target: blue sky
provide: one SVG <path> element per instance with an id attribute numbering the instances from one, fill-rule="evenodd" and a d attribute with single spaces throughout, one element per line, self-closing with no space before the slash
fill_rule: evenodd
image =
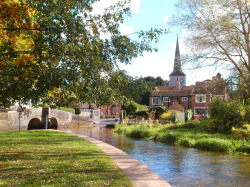
<path id="1" fill-rule="evenodd" d="M 160 37 L 159 43 L 156 44 L 156 46 L 159 50 L 158 52 L 148 53 L 144 53 L 144 56 L 132 60 L 131 65 L 119 64 L 120 69 L 126 70 L 128 74 L 134 77 L 140 77 L 151 76 L 155 77 L 160 76 L 165 80 L 169 80 L 169 75 L 173 69 L 175 50 L 176 45 L 177 33 L 179 35 L 180 53 L 183 54 L 187 51 L 184 44 L 183 39 L 185 36 L 185 31 L 180 28 L 170 28 L 171 33 Z M 176 10 L 174 5 L 179 0 L 132 0 L 131 4 L 132 16 L 130 17 L 126 17 L 124 23 L 119 30 L 125 34 L 129 34 L 141 30 L 148 30 L 152 27 L 155 28 L 159 28 L 168 29 L 169 27 L 167 23 L 168 19 L 174 14 Z M 208 68 L 196 70 L 190 70 L 188 66 L 184 66 L 183 70 L 187 77 L 187 85 L 195 84 L 195 81 L 201 81 L 206 79 L 210 79 L 218 73 L 212 68 Z M 97 3 L 95 7 L 96 11 L 100 13 L 102 7 L 109 6 L 115 3 L 119 0 L 102 0 Z"/>

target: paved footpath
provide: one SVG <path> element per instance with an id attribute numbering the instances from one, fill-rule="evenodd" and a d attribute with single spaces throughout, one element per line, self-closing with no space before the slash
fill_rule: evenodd
<path id="1" fill-rule="evenodd" d="M 116 163 L 118 167 L 122 169 L 132 182 L 135 187 L 168 187 L 172 186 L 150 169 L 149 168 L 138 161 L 121 150 L 113 146 L 101 141 L 91 138 L 87 136 L 75 134 L 76 135 L 89 141 L 95 144 L 99 147 L 107 154 L 108 154 L 111 159 Z"/>

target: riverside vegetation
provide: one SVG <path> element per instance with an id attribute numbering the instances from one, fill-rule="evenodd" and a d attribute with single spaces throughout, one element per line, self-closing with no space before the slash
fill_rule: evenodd
<path id="1" fill-rule="evenodd" d="M 115 164 L 100 148 L 84 139 L 78 137 L 74 135 L 52 131 L 22 131 L 20 132 L 0 132 L 0 182 L 0 186 L 132 186 L 132 182 L 126 177 L 122 170 L 118 168 Z"/>
<path id="2" fill-rule="evenodd" d="M 245 127 L 249 129 L 236 130 L 235 128 L 234 133 L 229 134 L 213 133 L 209 133 L 206 125 L 206 121 L 201 122 L 184 123 L 174 124 L 168 124 L 160 126 L 156 126 L 148 124 L 135 125 L 127 126 L 123 124 L 116 124 L 114 131 L 120 133 L 122 133 L 130 137 L 143 138 L 151 139 L 157 141 L 165 143 L 178 144 L 186 147 L 202 149 L 211 151 L 226 152 L 241 152 L 250 153 L 250 145 L 249 138 L 245 134 L 247 131 L 249 135 L 250 130 L 249 125 Z"/>
<path id="3" fill-rule="evenodd" d="M 125 134 L 131 137 L 144 138 L 151 139 L 162 142 L 167 143 L 177 144 L 188 147 L 221 152 L 237 152 L 250 153 L 250 127 L 249 123 L 250 119 L 250 109 L 249 104 L 244 106 L 235 101 L 225 102 L 219 99 L 214 99 L 209 110 L 210 118 L 204 121 L 197 121 L 185 123 L 158 125 L 149 124 L 133 125 L 129 126 L 122 124 L 116 124 L 114 131 Z M 162 120 L 175 121 L 176 119 L 176 113 L 171 110 L 160 115 Z"/>

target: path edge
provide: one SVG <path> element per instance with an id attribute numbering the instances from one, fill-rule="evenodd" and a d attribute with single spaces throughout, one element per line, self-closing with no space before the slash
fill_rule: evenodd
<path id="1" fill-rule="evenodd" d="M 116 164 L 126 175 L 132 182 L 134 186 L 135 187 L 171 187 L 171 185 L 152 170 L 146 166 L 123 151 L 111 145 L 101 141 L 84 135 L 80 135 L 73 133 L 65 132 L 58 130 L 53 130 L 64 133 L 72 134 L 85 139 L 96 145 L 104 151 Z"/>

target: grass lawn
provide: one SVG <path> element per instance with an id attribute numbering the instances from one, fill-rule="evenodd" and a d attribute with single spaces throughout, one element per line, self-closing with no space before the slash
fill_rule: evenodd
<path id="1" fill-rule="evenodd" d="M 132 186 L 132 182 L 126 177 L 122 170 L 118 168 L 112 160 L 99 148 L 86 140 L 73 135 L 52 131 L 47 131 L 32 131 L 10 132 L 0 132 L 0 186 Z"/>

